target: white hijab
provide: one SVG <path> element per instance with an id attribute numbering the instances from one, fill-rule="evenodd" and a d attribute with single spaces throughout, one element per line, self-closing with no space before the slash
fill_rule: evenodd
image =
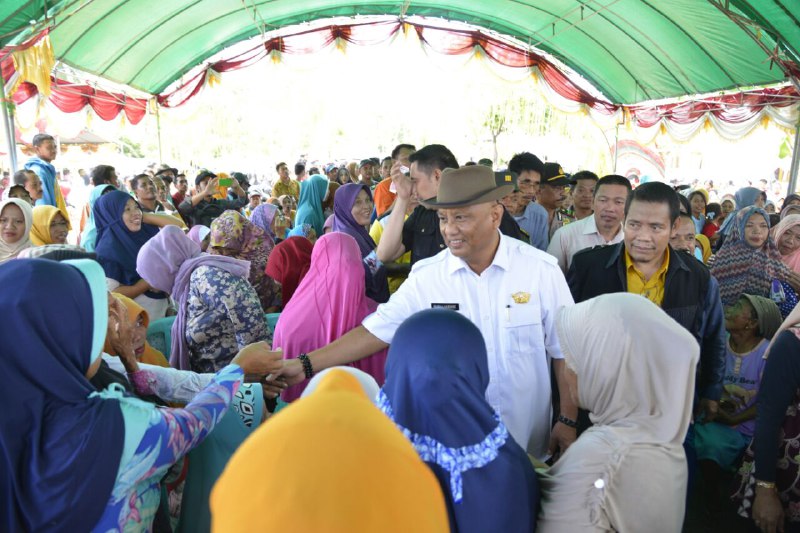
<path id="1" fill-rule="evenodd" d="M 665 532 L 680 531 L 684 517 L 687 476 L 686 460 L 682 445 L 688 429 L 692 410 L 696 367 L 699 359 L 699 346 L 691 334 L 646 298 L 628 293 L 615 293 L 601 296 L 561 310 L 556 320 L 559 339 L 567 364 L 578 375 L 578 398 L 580 406 L 590 411 L 590 418 L 595 425 L 584 433 L 549 471 L 542 483 L 543 495 L 539 531 L 632 531 Z"/>
<path id="2" fill-rule="evenodd" d="M 313 376 L 305 388 L 301 396 L 303 398 L 311 394 L 315 391 L 319 384 L 327 373 L 335 369 L 343 370 L 356 378 L 367 396 L 373 404 L 376 403 L 380 387 L 375 379 L 370 375 L 356 368 L 348 366 L 336 366 L 324 370 Z"/>
<path id="3" fill-rule="evenodd" d="M 0 202 L 0 217 L 2 217 L 3 211 L 7 205 L 13 204 L 19 207 L 22 211 L 25 222 L 25 228 L 23 237 L 15 243 L 11 244 L 7 244 L 3 239 L 0 233 L 0 263 L 14 258 L 23 250 L 32 246 L 29 235 L 32 225 L 33 214 L 31 205 L 26 201 L 16 198 L 11 198 Z"/>

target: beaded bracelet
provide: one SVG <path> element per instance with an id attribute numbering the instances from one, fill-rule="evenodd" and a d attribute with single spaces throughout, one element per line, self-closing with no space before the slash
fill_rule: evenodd
<path id="1" fill-rule="evenodd" d="M 307 354 L 303 353 L 298 356 L 298 357 L 303 367 L 303 369 L 306 379 L 310 379 L 314 374 L 313 368 L 310 360 Z"/>

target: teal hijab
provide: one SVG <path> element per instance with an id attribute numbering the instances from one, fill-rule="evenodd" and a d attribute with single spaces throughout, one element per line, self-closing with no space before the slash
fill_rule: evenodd
<path id="1" fill-rule="evenodd" d="M 301 183 L 301 187 L 300 196 L 295 221 L 295 227 L 305 224 L 310 224 L 315 230 L 317 235 L 322 235 L 325 218 L 323 212 L 322 204 L 325 198 L 329 184 L 328 179 L 324 176 L 317 174 L 312 176 L 307 180 Z"/>
<path id="2" fill-rule="evenodd" d="M 107 188 L 113 188 L 113 186 L 109 184 L 102 184 L 95 187 L 90 194 L 89 203 L 89 217 L 86 222 L 84 229 L 80 236 L 80 244 L 82 248 L 88 252 L 94 252 L 96 241 L 96 228 L 94 220 L 93 208 L 96 202 Z"/>

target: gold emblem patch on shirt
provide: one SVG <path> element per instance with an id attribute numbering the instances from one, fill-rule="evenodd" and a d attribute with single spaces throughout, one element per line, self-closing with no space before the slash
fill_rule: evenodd
<path id="1" fill-rule="evenodd" d="M 512 298 L 516 304 L 524 304 L 529 302 L 530 298 L 530 293 L 521 291 L 512 294 Z"/>

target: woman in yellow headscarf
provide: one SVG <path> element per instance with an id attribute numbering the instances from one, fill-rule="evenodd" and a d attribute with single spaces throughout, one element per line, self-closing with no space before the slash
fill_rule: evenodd
<path id="1" fill-rule="evenodd" d="M 290 531 L 362 532 L 449 532 L 449 525 L 443 495 L 435 477 L 394 424 L 371 403 L 357 379 L 344 371 L 334 370 L 322 379 L 316 391 L 277 414 L 259 429 L 238 449 L 211 493 L 212 530 L 218 532 L 234 532 L 273 528 L 278 524 Z"/>
<path id="2" fill-rule="evenodd" d="M 69 223 L 58 208 L 50 205 L 41 205 L 33 208 L 33 221 L 30 233 L 30 239 L 34 246 L 41 246 L 51 244 L 65 244 L 70 227 Z"/>
<path id="3" fill-rule="evenodd" d="M 142 363 L 166 367 L 170 367 L 169 363 L 164 355 L 159 351 L 150 346 L 146 339 L 146 334 L 149 323 L 149 316 L 145 309 L 131 299 L 118 293 L 114 293 L 114 297 L 120 300 L 124 305 L 128 313 L 128 318 L 133 325 L 133 331 L 132 336 L 134 352 L 138 361 Z M 118 355 L 107 340 L 103 350 L 110 355 Z"/>
<path id="4" fill-rule="evenodd" d="M 711 242 L 707 236 L 702 234 L 698 234 L 695 236 L 696 244 L 701 248 L 702 262 L 707 265 L 709 260 L 712 254 Z"/>

